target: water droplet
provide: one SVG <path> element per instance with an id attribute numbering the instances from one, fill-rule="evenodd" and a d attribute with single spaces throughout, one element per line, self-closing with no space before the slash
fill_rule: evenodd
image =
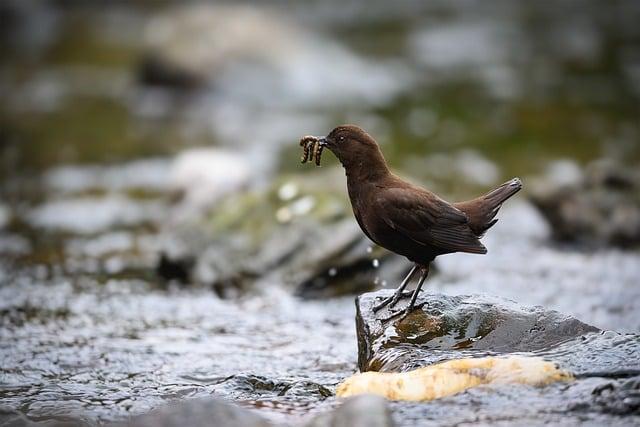
<path id="1" fill-rule="evenodd" d="M 379 260 L 377 259 L 373 259 L 372 264 L 374 268 L 378 268 L 379 266 Z"/>
<path id="2" fill-rule="evenodd" d="M 334 267 L 333 267 L 328 270 L 328 274 L 331 278 L 332 277 L 336 276 L 337 272 L 337 269 Z"/>

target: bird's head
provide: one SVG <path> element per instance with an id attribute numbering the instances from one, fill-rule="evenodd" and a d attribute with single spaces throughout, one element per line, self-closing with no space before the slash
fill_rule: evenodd
<path id="1" fill-rule="evenodd" d="M 384 162 L 383 158 L 377 143 L 371 136 L 358 126 L 349 124 L 336 127 L 325 137 L 319 138 L 319 143 L 334 153 L 343 165 L 347 168 L 352 165 L 369 165 L 373 166 L 381 160 Z"/>

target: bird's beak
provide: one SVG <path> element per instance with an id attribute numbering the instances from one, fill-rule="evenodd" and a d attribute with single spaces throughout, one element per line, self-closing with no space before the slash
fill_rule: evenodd
<path id="1" fill-rule="evenodd" d="M 325 146 L 328 145 L 328 139 L 326 137 L 322 136 L 323 137 L 317 137 L 318 144 L 321 146 Z"/>

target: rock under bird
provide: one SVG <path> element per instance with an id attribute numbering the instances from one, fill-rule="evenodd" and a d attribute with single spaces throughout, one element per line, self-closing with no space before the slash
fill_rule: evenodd
<path id="1" fill-rule="evenodd" d="M 515 178 L 473 200 L 456 203 L 449 203 L 430 191 L 406 181 L 391 172 L 376 141 L 362 129 L 354 125 L 343 125 L 335 128 L 326 137 L 304 137 L 300 145 L 312 138 L 314 143 L 333 152 L 342 164 L 346 172 L 348 193 L 355 217 L 363 232 L 376 244 L 405 257 L 413 263 L 413 267 L 394 293 L 374 307 L 375 312 L 388 305 L 392 307 L 406 294 L 404 290 L 414 275 L 419 271 L 419 280 L 403 313 L 407 314 L 414 308 L 416 299 L 427 276 L 431 262 L 439 255 L 460 252 L 475 254 L 484 254 L 488 251 L 479 239 L 497 222 L 496 215 L 503 203 L 522 188 L 521 179 Z M 305 155 L 309 151 L 305 145 Z"/>

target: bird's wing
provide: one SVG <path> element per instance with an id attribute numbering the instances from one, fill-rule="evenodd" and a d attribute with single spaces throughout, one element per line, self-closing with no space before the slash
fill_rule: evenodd
<path id="1" fill-rule="evenodd" d="M 488 252 L 469 227 L 466 214 L 435 195 L 425 191 L 417 191 L 407 188 L 387 188 L 380 191 L 375 201 L 376 207 L 384 218 L 385 222 L 393 229 L 418 243 L 436 247 L 448 252 L 458 251 L 481 254 Z"/>

